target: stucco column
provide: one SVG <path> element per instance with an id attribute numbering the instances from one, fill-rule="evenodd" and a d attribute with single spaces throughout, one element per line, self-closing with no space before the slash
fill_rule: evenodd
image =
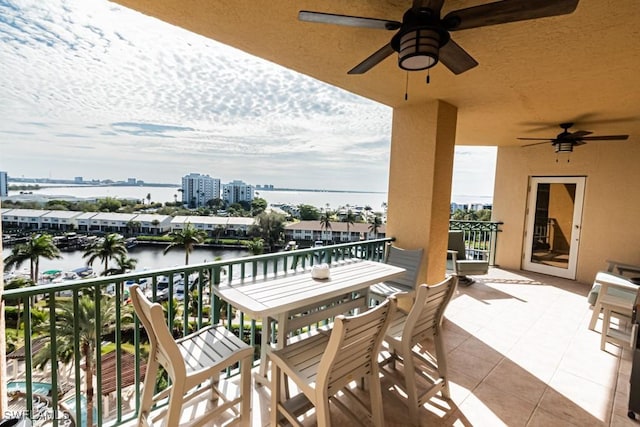
<path id="1" fill-rule="evenodd" d="M 425 252 L 419 278 L 420 282 L 434 283 L 443 280 L 445 272 L 454 153 L 457 116 L 457 108 L 442 101 L 435 101 L 428 103 L 404 106 L 394 109 L 390 161 L 387 221 L 386 236 L 396 237 L 395 245 L 406 249 L 424 248 Z"/>

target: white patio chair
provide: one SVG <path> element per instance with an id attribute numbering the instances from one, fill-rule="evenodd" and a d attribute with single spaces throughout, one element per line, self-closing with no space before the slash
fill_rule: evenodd
<path id="1" fill-rule="evenodd" d="M 250 376 L 253 354 L 253 349 L 222 326 L 215 325 L 204 328 L 175 341 L 169 330 L 160 304 L 150 302 L 144 295 L 137 284 L 131 287 L 131 297 L 136 313 L 147 332 L 151 346 L 141 401 L 138 425 L 149 426 L 163 417 L 165 426 L 202 425 L 211 421 L 231 410 L 242 426 L 250 426 L 250 407 L 251 401 Z M 220 372 L 240 363 L 241 378 L 240 395 L 233 399 L 229 399 L 217 388 Z M 185 424 L 181 417 L 183 405 L 205 392 L 211 392 L 211 400 L 206 407 L 207 412 Z M 168 388 L 154 395 L 155 382 L 159 366 L 164 367 L 172 383 Z M 152 413 L 153 406 L 168 396 L 168 402 L 166 407 Z"/>
<path id="2" fill-rule="evenodd" d="M 359 315 L 349 317 L 342 315 L 337 316 L 330 334 L 320 333 L 301 340 L 271 353 L 272 368 L 271 413 L 271 426 L 276 426 L 283 422 L 297 426 L 301 425 L 298 417 L 309 409 L 309 404 L 314 406 L 318 426 L 327 427 L 331 426 L 330 401 L 346 413 L 352 413 L 341 401 L 331 398 L 341 391 L 347 396 L 353 397 L 352 402 L 368 414 L 368 419 L 360 420 L 360 424 L 382 426 L 384 421 L 381 390 L 377 360 L 382 339 L 391 319 L 396 311 L 396 299 L 392 297 L 376 307 Z M 352 382 L 364 379 L 369 384 L 370 410 L 350 391 L 348 387 Z M 284 383 L 288 379 L 295 382 L 301 393 L 287 400 L 284 391 Z"/>
<path id="3" fill-rule="evenodd" d="M 391 245 L 388 250 L 387 257 L 385 263 L 404 268 L 406 271 L 404 275 L 398 278 L 369 286 L 368 300 L 377 303 L 384 301 L 389 296 L 401 292 L 411 292 L 415 291 L 418 275 L 422 261 L 423 254 L 424 250 L 420 248 L 414 250 L 404 249 Z"/>
<path id="4" fill-rule="evenodd" d="M 414 425 L 419 425 L 419 408 L 440 391 L 444 398 L 450 397 L 447 375 L 446 356 L 441 330 L 441 326 L 444 312 L 456 289 L 457 277 L 452 276 L 433 286 L 421 284 L 415 294 L 397 294 L 399 314 L 392 322 L 383 340 L 390 355 L 381 362 L 381 366 L 390 368 L 382 369 L 382 373 L 389 376 L 399 388 L 403 390 L 407 397 L 405 401 L 409 409 L 410 417 Z M 433 340 L 435 354 L 428 350 L 424 344 L 425 339 Z M 404 364 L 403 375 L 396 369 L 397 360 Z"/>

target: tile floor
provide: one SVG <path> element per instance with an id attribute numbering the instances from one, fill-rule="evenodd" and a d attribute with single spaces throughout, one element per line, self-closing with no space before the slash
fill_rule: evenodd
<path id="1" fill-rule="evenodd" d="M 527 272 L 492 269 L 488 276 L 479 277 L 471 286 L 461 287 L 446 311 L 444 325 L 452 397 L 450 401 L 435 400 L 423 408 L 421 425 L 426 426 L 636 426 L 636 422 L 627 417 L 628 392 L 632 352 L 608 344 L 605 352 L 600 350 L 600 334 L 587 328 L 592 312 L 585 299 L 591 285 Z M 383 378 L 385 420 L 387 426 L 408 426 L 407 411 Z M 268 426 L 270 395 L 268 387 L 253 387 L 252 426 Z M 334 410 L 334 425 L 346 425 L 338 411 Z"/>

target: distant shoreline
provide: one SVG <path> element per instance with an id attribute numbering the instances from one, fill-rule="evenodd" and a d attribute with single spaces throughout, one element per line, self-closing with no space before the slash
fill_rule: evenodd
<path id="1" fill-rule="evenodd" d="M 95 187 L 173 187 L 180 188 L 182 184 L 156 183 L 143 182 L 141 183 L 131 183 L 119 181 L 117 182 L 102 182 L 98 183 L 92 182 L 84 182 L 80 183 L 69 180 L 61 180 L 41 178 L 12 178 L 8 180 L 8 185 L 20 185 L 22 186 L 32 184 L 36 185 L 41 184 L 54 184 L 45 186 L 48 188 L 63 188 L 84 187 L 88 188 Z M 275 187 L 271 188 L 255 188 L 256 192 L 267 191 L 288 191 L 311 192 L 344 193 L 365 193 L 385 194 L 385 191 L 351 190 L 314 189 L 288 188 L 284 187 Z"/>

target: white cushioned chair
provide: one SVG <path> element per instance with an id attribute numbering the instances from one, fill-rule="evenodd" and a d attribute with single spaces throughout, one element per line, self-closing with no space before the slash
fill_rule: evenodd
<path id="1" fill-rule="evenodd" d="M 466 248 L 464 238 L 464 232 L 461 230 L 450 230 L 448 236 L 447 269 L 448 273 L 458 277 L 458 283 L 466 285 L 473 283 L 473 279 L 467 276 L 476 275 L 483 275 L 488 273 L 489 260 L 467 259 Z"/>

